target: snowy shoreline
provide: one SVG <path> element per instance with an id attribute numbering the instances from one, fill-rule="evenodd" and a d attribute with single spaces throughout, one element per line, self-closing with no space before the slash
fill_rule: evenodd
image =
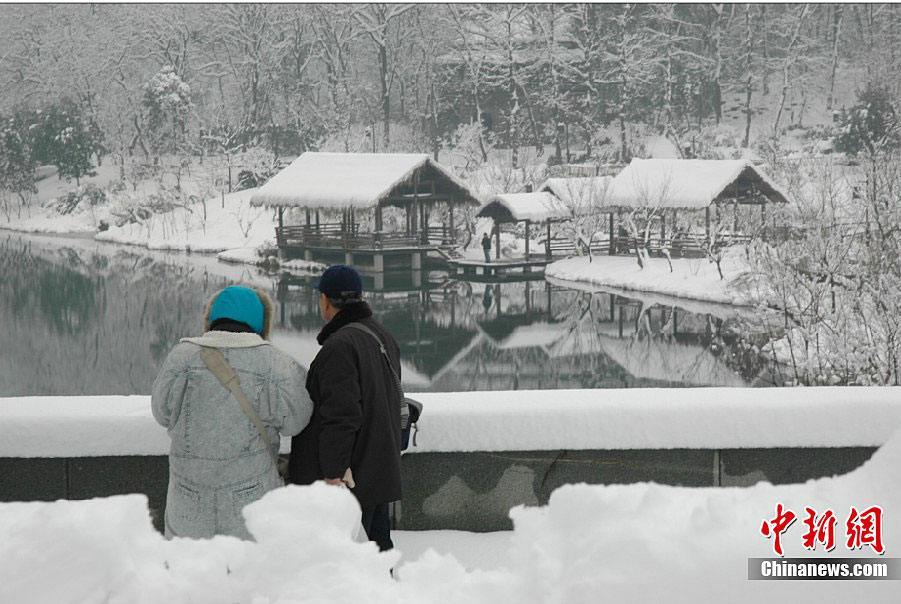
<path id="1" fill-rule="evenodd" d="M 672 272 L 666 258 L 647 258 L 645 268 L 640 268 L 634 256 L 618 256 L 594 255 L 590 262 L 588 256 L 579 256 L 557 261 L 546 267 L 545 276 L 562 282 L 611 287 L 623 290 L 661 294 L 671 297 L 745 307 L 753 306 L 756 302 L 747 292 L 738 290 L 734 282 L 746 273 L 746 267 L 741 259 L 741 249 L 730 249 L 722 262 L 724 279 L 721 279 L 714 264 L 703 258 L 696 259 L 672 258 Z"/>

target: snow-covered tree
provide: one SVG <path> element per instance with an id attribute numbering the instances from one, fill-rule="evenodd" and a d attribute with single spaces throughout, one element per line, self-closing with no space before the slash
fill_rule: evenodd
<path id="1" fill-rule="evenodd" d="M 188 119 L 193 108 L 190 86 L 185 83 L 172 65 L 165 65 L 143 86 L 143 107 L 146 109 L 144 135 L 157 162 L 161 154 L 177 152 L 182 149 L 186 139 Z"/>

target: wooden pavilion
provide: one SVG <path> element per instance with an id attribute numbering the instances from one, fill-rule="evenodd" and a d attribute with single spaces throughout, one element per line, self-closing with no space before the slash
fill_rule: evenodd
<path id="1" fill-rule="evenodd" d="M 498 194 L 482 206 L 477 216 L 492 219 L 495 226 L 493 230 L 495 237 L 495 257 L 500 260 L 500 239 L 501 225 L 523 223 L 525 230 L 525 241 L 524 260 L 530 260 L 531 256 L 530 242 L 532 225 L 539 227 L 544 226 L 547 230 L 546 242 L 550 240 L 551 224 L 569 220 L 571 215 L 568 209 L 554 196 L 546 192 L 530 192 L 526 193 Z M 550 247 L 545 245 L 545 257 L 550 258 L 552 251 Z"/>
<path id="2" fill-rule="evenodd" d="M 717 160 L 633 159 L 631 163 L 611 181 L 604 204 L 610 215 L 610 253 L 626 252 L 637 244 L 621 227 L 620 213 L 638 210 L 652 211 L 659 220 L 654 236 L 647 243 L 651 251 L 667 247 L 678 252 L 701 252 L 715 237 L 714 245 L 726 245 L 748 241 L 750 233 L 740 227 L 740 208 L 747 208 L 742 224 L 766 226 L 766 206 L 770 203 L 788 203 L 788 198 L 768 176 L 747 160 Z M 732 209 L 731 224 L 727 224 L 723 216 L 730 205 Z M 759 219 L 753 218 L 753 207 L 760 207 Z M 699 232 L 700 216 L 703 210 L 703 233 Z M 680 215 L 688 225 L 685 229 L 679 223 Z M 668 223 L 671 227 L 669 238 L 666 233 Z"/>
<path id="3" fill-rule="evenodd" d="M 404 267 L 406 257 L 412 258 L 408 268 L 420 269 L 425 254 L 431 251 L 454 247 L 457 241 L 455 215 L 463 205 L 478 205 L 478 200 L 463 181 L 425 154 L 326 153 L 306 152 L 266 183 L 251 198 L 251 205 L 277 208 L 278 216 L 276 239 L 280 253 L 287 258 L 302 256 L 307 259 L 344 253 L 344 263 L 352 264 L 362 256 L 371 257 L 373 270 L 385 271 L 386 259 L 399 259 Z M 286 218 L 302 216 L 303 224 L 286 224 Z"/>

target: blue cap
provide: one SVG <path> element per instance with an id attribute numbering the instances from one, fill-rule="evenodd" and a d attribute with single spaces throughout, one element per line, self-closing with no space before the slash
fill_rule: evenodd
<path id="1" fill-rule="evenodd" d="M 331 299 L 342 301 L 355 301 L 361 299 L 363 290 L 361 277 L 355 269 L 346 265 L 333 265 L 324 271 L 320 278 L 313 283 L 313 287 Z"/>
<path id="2" fill-rule="evenodd" d="M 258 334 L 262 334 L 264 325 L 264 309 L 262 301 L 254 290 L 243 286 L 229 286 L 222 290 L 216 297 L 210 309 L 209 318 L 210 323 L 223 318 L 244 323 Z"/>

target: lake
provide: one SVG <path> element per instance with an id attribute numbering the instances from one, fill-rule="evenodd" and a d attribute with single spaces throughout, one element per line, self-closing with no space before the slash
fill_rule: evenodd
<path id="1" fill-rule="evenodd" d="M 444 271 L 388 274 L 377 282 L 367 277 L 368 298 L 376 317 L 394 334 L 401 346 L 403 380 L 408 391 L 449 391 L 687 386 L 766 386 L 781 383 L 777 368 L 758 352 L 766 340 L 751 310 L 645 294 L 605 291 L 542 280 L 488 284 L 450 279 Z M 161 362 L 181 337 L 200 334 L 204 305 L 211 294 L 228 284 L 245 282 L 267 289 L 277 304 L 272 341 L 306 365 L 319 350 L 315 337 L 322 325 L 310 276 L 270 274 L 258 268 L 220 263 L 214 257 L 159 252 L 80 239 L 0 233 L 0 317 L 0 396 L 103 394 L 148 394 Z"/>

